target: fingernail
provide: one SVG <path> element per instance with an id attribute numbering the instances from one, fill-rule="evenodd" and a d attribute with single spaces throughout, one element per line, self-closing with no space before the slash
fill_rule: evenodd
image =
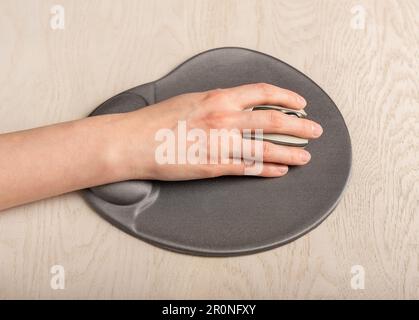
<path id="1" fill-rule="evenodd" d="M 287 173 L 288 169 L 288 166 L 282 166 L 278 168 L 279 172 L 282 174 L 283 174 Z"/>
<path id="2" fill-rule="evenodd" d="M 312 132 L 314 137 L 316 138 L 321 136 L 323 132 L 323 130 L 321 126 L 317 124 L 313 124 L 312 127 Z"/>
<path id="3" fill-rule="evenodd" d="M 311 158 L 311 157 L 310 153 L 306 151 L 302 151 L 300 155 L 301 159 L 301 160 L 303 163 L 307 163 Z"/>
<path id="4" fill-rule="evenodd" d="M 305 107 L 307 103 L 305 99 L 304 98 L 300 96 L 296 96 L 296 99 L 298 103 L 304 107 Z"/>

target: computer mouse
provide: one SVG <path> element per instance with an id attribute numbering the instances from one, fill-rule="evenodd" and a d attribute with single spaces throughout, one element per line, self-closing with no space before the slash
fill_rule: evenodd
<path id="1" fill-rule="evenodd" d="M 305 147 L 308 143 L 308 139 L 306 139 L 290 135 L 271 133 L 265 133 L 261 134 L 257 133 L 244 133 L 242 137 L 248 139 L 261 140 L 280 145 L 290 146 L 297 147 Z M 259 105 L 248 109 L 249 111 L 268 110 L 272 110 L 280 112 L 290 116 L 294 116 L 300 118 L 307 118 L 307 114 L 303 109 L 298 110 L 286 108 L 281 106 L 267 105 Z"/>

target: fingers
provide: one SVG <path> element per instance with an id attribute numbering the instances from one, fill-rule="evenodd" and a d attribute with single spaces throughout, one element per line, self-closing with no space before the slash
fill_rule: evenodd
<path id="1" fill-rule="evenodd" d="M 225 89 L 213 90 L 205 93 L 210 104 L 218 108 L 207 116 L 206 122 L 212 127 L 236 128 L 241 129 L 262 129 L 267 133 L 276 133 L 287 134 L 303 138 L 318 138 L 323 132 L 322 127 L 318 124 L 312 121 L 291 116 L 275 110 L 260 110 L 252 112 L 240 112 L 251 106 L 268 104 L 279 105 L 290 108 L 299 109 L 303 108 L 306 104 L 305 100 L 300 96 L 294 92 L 264 83 L 257 84 L 251 84 Z"/>
<path id="2" fill-rule="evenodd" d="M 260 157 L 254 157 L 255 153 L 255 142 L 251 141 L 249 144 L 251 151 L 247 150 L 248 151 L 243 150 L 242 157 L 244 158 L 239 161 L 231 159 L 229 163 L 225 164 L 220 164 L 206 165 L 207 174 L 206 175 L 210 177 L 215 177 L 229 175 L 251 175 L 265 177 L 279 177 L 288 173 L 288 165 L 303 165 L 309 162 L 311 158 L 310 153 L 302 149 L 290 147 L 280 146 L 266 142 L 258 142 L 262 143 L 263 161 L 253 161 Z M 247 155 L 253 155 L 248 157 Z"/>
<path id="3" fill-rule="evenodd" d="M 315 122 L 310 120 L 287 115 L 281 112 L 273 110 L 259 110 L 261 111 L 245 112 L 236 112 L 229 115 L 230 119 L 230 125 L 239 129 L 263 129 L 265 133 L 277 133 L 286 134 L 308 139 L 317 138 L 322 134 L 323 130 L 321 126 Z"/>
<path id="4" fill-rule="evenodd" d="M 267 83 L 258 83 L 254 84 L 249 84 L 226 89 L 221 91 L 220 94 L 225 94 L 233 103 L 236 106 L 241 110 L 245 109 L 252 106 L 269 104 L 278 105 L 294 109 L 301 109 L 305 107 L 306 103 L 305 99 L 296 93 Z"/>
<path id="5" fill-rule="evenodd" d="M 282 146 L 267 142 L 263 142 L 263 161 L 271 163 L 279 163 L 287 165 L 305 165 L 310 161 L 311 157 L 310 153 L 302 148 Z"/>
<path id="6" fill-rule="evenodd" d="M 229 175 L 246 175 L 266 177 L 280 177 L 285 175 L 288 171 L 288 166 L 284 165 L 277 164 L 271 163 L 257 163 L 256 166 L 260 165 L 260 170 L 252 170 L 252 168 L 255 164 L 247 164 L 243 161 L 239 164 L 231 164 L 219 165 L 211 169 L 211 176 L 214 177 Z"/>
<path id="7" fill-rule="evenodd" d="M 209 157 L 212 163 L 227 163 L 234 160 L 242 159 L 267 163 L 272 163 L 288 165 L 305 165 L 311 160 L 311 156 L 309 152 L 302 148 L 280 145 L 265 141 L 248 139 L 242 138 L 240 132 L 227 132 L 220 140 L 218 135 L 214 141 L 209 142 L 218 148 L 211 148 Z"/>
<path id="8" fill-rule="evenodd" d="M 266 142 L 262 142 L 263 158 L 263 162 L 253 161 L 255 157 L 246 157 L 246 155 L 255 155 L 255 144 L 253 140 L 251 144 L 252 152 L 242 152 L 243 159 L 239 161 L 232 161 L 227 164 L 222 164 L 206 166 L 209 168 L 211 177 L 215 177 L 227 175 L 251 175 L 265 177 L 279 177 L 285 175 L 288 171 L 288 165 L 303 165 L 309 162 L 311 158 L 310 153 L 302 149 L 290 147 L 280 146 Z M 251 160 L 250 162 L 245 160 Z"/>
<path id="9" fill-rule="evenodd" d="M 247 160 L 262 161 L 265 163 L 272 163 L 288 165 L 305 165 L 311 160 L 311 156 L 309 152 L 301 148 L 273 144 L 273 143 L 263 141 L 247 140 L 243 139 L 243 143 L 242 146 L 233 145 L 230 149 L 229 156 L 232 159 L 237 159 L 239 158 Z"/>

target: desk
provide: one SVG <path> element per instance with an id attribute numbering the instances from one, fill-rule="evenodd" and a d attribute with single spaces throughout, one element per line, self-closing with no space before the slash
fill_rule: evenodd
<path id="1" fill-rule="evenodd" d="M 339 107 L 348 125 L 353 145 L 353 169 L 349 185 L 341 202 L 329 218 L 312 232 L 285 246 L 259 254 L 230 258 L 202 258 L 168 252 L 135 239 L 110 225 L 89 208 L 77 192 L 8 210 L 0 214 L 0 298 L 262 298 L 419 298 L 419 35 L 419 0 L 397 1 L 317 1 L 177 0 L 165 1 L 3 0 L 0 4 L 0 132 L 14 131 L 84 117 L 102 101 L 128 88 L 157 79 L 192 55 L 214 47 L 237 46 L 258 50 L 282 59 L 305 73 L 326 90 Z M 65 270 L 65 290 L 52 290 L 50 269 L 53 265 L 62 265 Z M 51 7 L 57 2 L 65 9 L 65 29 L 51 29 Z M 365 272 L 365 290 L 353 290 L 351 267 L 361 265 Z"/>

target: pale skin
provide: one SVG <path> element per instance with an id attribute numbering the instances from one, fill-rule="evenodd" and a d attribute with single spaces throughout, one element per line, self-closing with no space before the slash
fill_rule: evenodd
<path id="1" fill-rule="evenodd" d="M 156 132 L 162 128 L 176 129 L 179 120 L 186 121 L 188 128 L 200 128 L 207 132 L 212 128 L 262 129 L 268 133 L 281 133 L 309 139 L 316 139 L 323 133 L 320 125 L 307 119 L 301 119 L 270 110 L 253 112 L 244 112 L 246 108 L 257 105 L 279 105 L 294 109 L 303 109 L 306 105 L 305 99 L 296 93 L 269 84 L 259 83 L 230 88 L 181 95 L 133 112 L 92 117 L 18 132 L 0 134 L 0 210 L 81 189 L 114 182 L 133 179 L 185 180 L 216 177 L 226 175 L 244 175 L 246 162 L 222 164 L 158 164 L 155 159 L 155 150 L 159 143 L 155 138 Z M 263 168 L 259 175 L 263 177 L 279 177 L 288 173 L 288 166 L 304 165 L 310 161 L 310 153 L 301 148 L 281 146 L 264 141 L 263 146 Z"/>

